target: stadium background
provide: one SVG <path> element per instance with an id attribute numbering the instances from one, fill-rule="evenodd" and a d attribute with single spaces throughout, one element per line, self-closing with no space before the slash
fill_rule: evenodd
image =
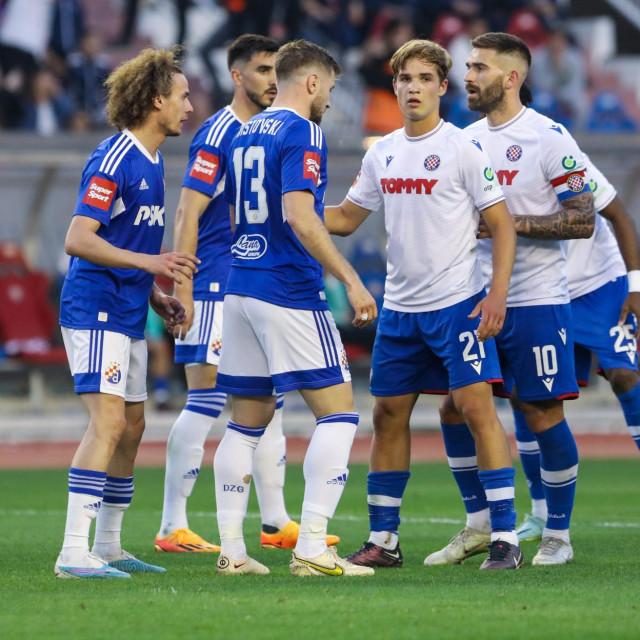
<path id="1" fill-rule="evenodd" d="M 638 132 L 640 87 L 640 10 L 635 3 L 583 1 L 440 2 L 438 10 L 427 8 L 436 3 L 367 1 L 263 2 L 260 15 L 251 0 L 237 2 L 141 0 L 131 33 L 125 34 L 127 0 L 41 0 L 61 12 L 57 20 L 82 18 L 74 47 L 79 47 L 82 33 L 100 36 L 100 60 L 110 68 L 148 44 L 167 47 L 181 37 L 177 8 L 185 8 L 184 42 L 188 52 L 185 65 L 197 109 L 182 137 L 168 140 L 162 147 L 166 171 L 165 246 L 172 246 L 172 226 L 191 135 L 204 118 L 227 101 L 229 89 L 225 67 L 225 35 L 241 28 L 267 32 L 280 37 L 307 36 L 327 46 L 339 57 L 345 71 L 332 97 L 332 108 L 322 121 L 330 149 L 328 203 L 341 201 L 358 171 L 364 149 L 383 131 L 389 112 L 375 113 L 383 102 L 384 67 L 365 68 L 394 38 L 421 35 L 437 38 L 452 47 L 468 37 L 468 31 L 484 19 L 491 28 L 519 32 L 534 50 L 534 62 L 548 50 L 554 34 L 569 33 L 567 84 L 580 77 L 569 100 L 558 91 L 533 85 L 536 108 L 569 125 L 580 145 L 615 186 L 638 225 L 640 216 L 640 136 Z M 3 124 L 0 134 L 0 242 L 18 244 L 31 269 L 45 273 L 50 280 L 49 298 L 55 305 L 65 264 L 63 242 L 77 194 L 79 176 L 88 153 L 110 132 L 94 113 L 89 117 L 59 117 L 45 127 L 37 116 Z M 41 443 L 32 458 L 65 467 L 72 454 L 55 452 L 62 442 L 78 441 L 87 421 L 64 363 L 19 352 L 13 356 L 3 351 L 0 361 L 0 465 L 17 467 L 25 462 L 16 456 L 23 443 Z M 568 420 L 578 433 L 609 435 L 618 455 L 636 455 L 617 403 L 607 384 L 593 376 L 591 387 L 567 407 Z M 384 231 L 381 212 L 372 215 L 355 237 L 335 240 L 379 296 L 384 275 Z M 161 412 L 150 401 L 145 441 L 159 452 L 154 462 L 162 461 L 162 445 L 183 402 L 185 389 L 181 368 L 171 369 L 170 399 Z M 367 391 L 369 356 L 372 334 L 349 332 L 344 336 L 349 348 L 363 433 L 371 429 L 371 400 Z M 39 70 L 53 75 L 54 88 L 37 102 L 35 90 L 25 92 L 34 102 L 24 107 L 40 114 L 71 96 L 63 70 L 57 78 L 43 56 Z M 309 434 L 314 423 L 296 394 L 288 394 L 284 429 L 302 437 Z M 438 429 L 437 398 L 422 398 L 412 423 L 415 429 L 430 431 Z M 462 92 L 453 85 L 443 108 L 450 120 L 464 126 L 470 114 L 460 108 Z M 338 321 L 348 330 L 348 316 L 339 288 L 328 282 Z M 11 3 L 33 6 L 31 0 L 5 0 L 0 3 L 0 45 L 12 40 L 2 28 Z M 10 308 L 12 292 L 0 288 L 0 307 Z M 499 410 L 507 429 L 512 429 L 508 405 L 500 403 Z M 199 51 L 209 41 L 214 42 L 207 54 L 213 73 L 208 70 Z M 74 50 L 62 50 L 60 57 L 72 68 Z M 51 348 L 61 346 L 59 330 L 53 329 Z M 21 323 L 24 319 L 4 313 L 3 322 Z M 432 454 L 441 455 L 435 439 L 427 445 Z M 356 17 L 353 29 L 335 28 Z M 76 101 L 73 114 L 82 113 L 84 106 Z M 4 70 L 0 91 L 8 90 Z M 596 439 L 599 452 L 605 440 Z"/>

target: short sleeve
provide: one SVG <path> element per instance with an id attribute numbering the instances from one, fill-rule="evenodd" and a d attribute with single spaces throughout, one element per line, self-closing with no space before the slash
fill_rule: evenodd
<path id="1" fill-rule="evenodd" d="M 541 158 L 544 173 L 552 186 L 560 202 L 591 190 L 585 176 L 585 164 L 582 152 L 573 138 L 561 124 L 551 123 L 549 127 L 545 130 L 541 139 Z"/>
<path id="2" fill-rule="evenodd" d="M 475 140 L 464 140 L 460 147 L 460 165 L 463 182 L 477 209 L 481 211 L 505 199 L 503 192 L 493 169 L 488 155 Z"/>
<path id="3" fill-rule="evenodd" d="M 591 161 L 585 153 L 584 155 L 586 170 L 586 178 L 594 197 L 594 206 L 596 211 L 602 211 L 613 201 L 617 194 L 616 189 Z"/>
<path id="4" fill-rule="evenodd" d="M 368 150 L 363 159 L 360 171 L 357 176 L 348 193 L 347 198 L 356 205 L 370 211 L 377 211 L 380 207 L 382 203 L 382 199 L 375 176 L 374 158 L 375 150 L 375 145 Z"/>
<path id="5" fill-rule="evenodd" d="M 305 120 L 301 120 L 296 122 L 291 126 L 284 139 L 281 155 L 282 167 L 282 194 L 293 191 L 311 191 L 315 196 L 320 184 L 326 162 L 326 144 L 321 130 L 315 123 Z"/>

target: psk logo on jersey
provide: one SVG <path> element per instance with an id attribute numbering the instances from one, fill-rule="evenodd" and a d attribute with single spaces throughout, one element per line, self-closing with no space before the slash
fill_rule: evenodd
<path id="1" fill-rule="evenodd" d="M 164 226 L 164 207 L 157 205 L 153 205 L 149 206 L 141 206 L 138 211 L 136 218 L 134 222 L 134 226 L 139 226 L 142 221 L 147 220 L 149 226 L 153 226 L 156 224 L 162 227 Z"/>
<path id="2" fill-rule="evenodd" d="M 120 363 L 110 362 L 109 366 L 104 373 L 106 380 L 112 384 L 117 384 L 121 381 L 121 376 Z"/>
<path id="3" fill-rule="evenodd" d="M 483 171 L 484 176 L 487 181 L 493 181 L 494 177 L 494 173 L 490 167 L 485 167 L 484 172 Z"/>
<path id="4" fill-rule="evenodd" d="M 577 163 L 573 156 L 565 156 L 562 160 L 562 167 L 566 169 L 566 170 L 570 170 L 576 167 Z"/>
<path id="5" fill-rule="evenodd" d="M 139 190 L 148 190 L 149 188 L 149 186 L 144 177 L 143 177 L 141 182 L 139 186 Z"/>
<path id="6" fill-rule="evenodd" d="M 427 171 L 433 171 L 437 169 L 440 165 L 441 161 L 438 155 L 429 155 L 424 161 L 424 166 Z"/>
<path id="7" fill-rule="evenodd" d="M 233 255 L 238 258 L 252 260 L 258 259 L 264 255 L 267 249 L 267 240 L 261 234 L 242 234 L 231 248 Z"/>
<path id="8" fill-rule="evenodd" d="M 584 181 L 581 176 L 577 174 L 572 174 L 567 181 L 567 187 L 573 192 L 579 193 L 584 189 L 585 185 Z"/>
<path id="9" fill-rule="evenodd" d="M 213 353 L 217 356 L 221 355 L 220 354 L 221 346 L 221 341 L 218 337 L 212 342 L 211 347 L 211 349 Z"/>
<path id="10" fill-rule="evenodd" d="M 522 156 L 522 148 L 518 145 L 511 145 L 506 152 L 506 157 L 508 161 L 514 162 L 518 161 Z"/>

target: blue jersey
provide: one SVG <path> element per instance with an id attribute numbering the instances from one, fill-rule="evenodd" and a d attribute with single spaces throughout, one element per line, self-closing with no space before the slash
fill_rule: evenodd
<path id="1" fill-rule="evenodd" d="M 116 247 L 138 253 L 156 254 L 160 252 L 164 230 L 164 177 L 162 157 L 158 151 L 155 159 L 130 132 L 126 130 L 102 142 L 87 161 L 82 175 L 78 199 L 74 214 L 93 218 L 101 223 L 96 235 Z M 100 329 L 121 333 L 137 339 L 143 339 L 148 307 L 148 301 L 155 276 L 140 269 L 117 269 L 98 265 L 77 257 L 72 257 L 62 291 L 60 325 L 75 329 Z"/>
<path id="2" fill-rule="evenodd" d="M 229 206 L 223 195 L 231 141 L 242 124 L 230 107 L 225 107 L 205 121 L 193 138 L 189 154 L 189 161 L 182 185 L 208 196 L 212 199 L 199 219 L 197 257 L 202 260 L 194 277 L 193 286 L 193 299 L 218 301 L 223 299 L 232 256 L 230 249 L 233 237 L 229 215 Z"/>
<path id="3" fill-rule="evenodd" d="M 241 127 L 232 143 L 225 189 L 226 200 L 235 207 L 236 227 L 232 249 L 233 257 L 226 293 L 252 297 L 284 307 L 312 310 L 324 310 L 329 308 L 324 294 L 323 271 L 318 261 L 309 254 L 299 241 L 289 224 L 283 206 L 283 194 L 294 191 L 310 191 L 314 197 L 316 214 L 324 220 L 324 195 L 327 183 L 326 160 L 327 152 L 323 135 L 318 125 L 300 116 L 293 110 L 269 108 L 262 113 L 255 116 Z"/>

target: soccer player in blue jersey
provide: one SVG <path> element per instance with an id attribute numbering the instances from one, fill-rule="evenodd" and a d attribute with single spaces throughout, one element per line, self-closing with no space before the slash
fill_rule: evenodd
<path id="1" fill-rule="evenodd" d="M 242 124 L 272 104 L 276 96 L 275 58 L 279 45 L 274 40 L 260 35 L 246 34 L 235 40 L 228 49 L 228 65 L 235 88 L 232 102 L 205 121 L 193 138 L 175 221 L 174 249 L 195 254 L 203 261 L 193 280 L 186 279 L 175 286 L 174 293 L 185 307 L 186 320 L 174 328 L 176 362 L 184 363 L 189 392 L 185 407 L 175 422 L 168 439 L 162 524 L 154 542 L 157 551 L 200 553 L 221 550 L 189 529 L 186 511 L 187 502 L 199 473 L 206 437 L 226 403 L 226 394 L 215 389 L 221 346 L 224 291 L 232 258 L 231 247 L 233 235 L 229 218 L 229 206 L 223 192 L 231 142 Z M 275 548 L 290 548 L 295 545 L 299 527 L 287 514 L 283 494 L 286 460 L 285 438 L 282 431 L 282 414 L 283 396 L 279 394 L 275 415 L 256 450 L 253 475 L 262 519 L 261 544 Z M 339 539 L 332 535 L 331 542 L 335 544 Z"/>
<path id="2" fill-rule="evenodd" d="M 392 56 L 393 84 L 405 126 L 378 141 L 365 155 L 360 174 L 342 204 L 325 209 L 327 229 L 339 235 L 349 235 L 373 212 L 384 206 L 387 237 L 387 273 L 384 303 L 373 349 L 371 391 L 375 398 L 374 429 L 367 486 L 370 526 L 369 539 L 347 559 L 362 566 L 399 567 L 404 563 L 399 543 L 400 508 L 410 473 L 410 416 L 422 390 L 440 394 L 449 392 L 471 426 L 479 453 L 480 477 L 490 501 L 490 551 L 481 568 L 485 570 L 518 569 L 524 561 L 515 532 L 514 475 L 506 435 L 495 412 L 491 382 L 501 379 L 494 337 L 501 329 L 516 243 L 513 224 L 486 154 L 468 135 L 440 118 L 440 98 L 446 92 L 451 58 L 441 46 L 427 40 L 411 40 L 400 47 Z M 494 274 L 489 295 L 485 294 L 481 271 L 476 259 L 478 211 L 482 212 L 497 237 L 493 257 Z"/>
<path id="3" fill-rule="evenodd" d="M 332 517 L 346 483 L 348 457 L 358 422 L 346 356 L 324 293 L 323 267 L 345 284 L 349 301 L 355 312 L 354 326 L 363 328 L 377 318 L 375 302 L 351 266 L 335 248 L 323 223 L 323 200 L 327 182 L 326 143 L 319 125 L 340 67 L 326 50 L 302 39 L 284 45 L 275 57 L 278 95 L 273 105 L 241 126 L 230 148 L 225 190 L 235 222 L 232 262 L 225 297 L 225 316 L 217 388 L 233 395 L 232 416 L 214 459 L 218 523 L 222 549 L 216 568 L 220 574 L 266 574 L 270 570 L 247 555 L 242 528 L 246 512 L 255 449 L 276 408 L 276 393 L 298 389 L 316 417 L 317 424 L 304 461 L 305 490 L 299 535 L 289 568 L 294 575 L 333 576 L 372 575 L 373 569 L 354 566 L 342 559 L 326 541 L 328 519 Z"/>
<path id="4" fill-rule="evenodd" d="M 83 172 L 76 206 L 64 246 L 71 259 L 61 296 L 60 323 L 76 390 L 89 413 L 90 423 L 73 459 L 69 475 L 69 497 L 63 546 L 55 565 L 55 576 L 63 578 L 128 578 L 131 572 L 165 572 L 163 568 L 144 563 L 122 549 L 120 535 L 123 514 L 130 504 L 134 490 L 133 475 L 134 461 L 145 424 L 147 351 L 143 333 L 149 304 L 170 324 L 184 322 L 184 309 L 177 299 L 165 295 L 154 284 L 154 275 L 169 277 L 178 283 L 191 278 L 199 260 L 189 252 L 160 253 L 165 221 L 163 161 L 158 149 L 167 136 L 180 136 L 183 123 L 193 110 L 189 100 L 188 84 L 179 63 L 179 47 L 170 51 L 149 49 L 121 65 L 107 79 L 108 94 L 107 111 L 109 122 L 121 131 L 100 144 L 87 161 Z M 93 550 L 89 552 L 89 534 L 93 519 L 97 519 Z"/>

